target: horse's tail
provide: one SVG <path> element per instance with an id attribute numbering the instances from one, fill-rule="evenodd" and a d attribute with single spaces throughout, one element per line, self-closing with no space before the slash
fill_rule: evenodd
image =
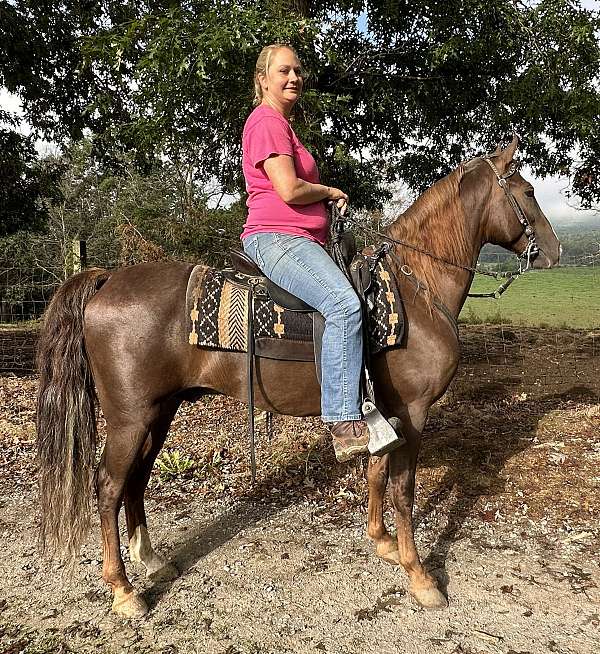
<path id="1" fill-rule="evenodd" d="M 45 313 L 43 326 L 39 338 L 37 360 L 40 377 L 37 399 L 37 458 L 39 474 L 39 498 L 41 515 L 40 544 L 43 553 L 62 556 L 71 560 L 77 555 L 89 528 L 92 505 L 97 430 L 96 425 L 94 384 L 85 349 L 83 332 L 85 306 L 110 275 L 107 270 L 91 269 L 71 277 L 56 292 Z"/>

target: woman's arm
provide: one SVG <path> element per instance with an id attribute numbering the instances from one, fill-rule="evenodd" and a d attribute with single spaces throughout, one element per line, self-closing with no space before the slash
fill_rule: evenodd
<path id="1" fill-rule="evenodd" d="M 348 196 L 339 189 L 319 184 L 310 183 L 297 177 L 292 157 L 288 155 L 272 155 L 263 162 L 264 169 L 275 190 L 282 200 L 288 204 L 306 205 L 324 200 L 340 200 L 344 202 L 338 202 L 338 206 L 347 204 Z"/>

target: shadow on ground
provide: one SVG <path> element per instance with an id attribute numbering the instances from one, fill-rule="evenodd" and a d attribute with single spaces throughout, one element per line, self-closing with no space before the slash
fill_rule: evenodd
<path id="1" fill-rule="evenodd" d="M 511 422 L 507 414 L 501 411 L 494 412 L 490 415 L 481 415 L 481 410 L 471 405 L 472 413 L 477 412 L 477 419 L 463 428 L 431 433 L 421 454 L 419 466 L 435 468 L 442 464 L 448 468 L 443 477 L 414 514 L 415 528 L 439 506 L 443 506 L 448 515 L 447 524 L 438 535 L 424 562 L 429 569 L 435 570 L 445 593 L 448 583 L 446 564 L 448 554 L 452 546 L 461 535 L 465 521 L 474 514 L 475 508 L 482 496 L 497 496 L 506 490 L 506 479 L 501 474 L 508 461 L 530 447 L 540 422 L 548 413 L 570 402 L 583 403 L 588 402 L 593 403 L 598 400 L 598 394 L 588 387 L 575 386 L 561 393 L 546 395 L 526 404 L 526 410 L 520 412 L 518 424 Z M 497 404 L 514 393 L 515 385 L 493 383 L 479 387 L 477 395 L 481 398 L 489 397 L 489 391 Z M 467 399 L 461 399 L 459 392 L 455 399 L 457 403 L 465 402 L 469 405 L 472 389 L 466 387 Z M 434 429 L 435 425 L 430 425 L 429 430 Z"/>

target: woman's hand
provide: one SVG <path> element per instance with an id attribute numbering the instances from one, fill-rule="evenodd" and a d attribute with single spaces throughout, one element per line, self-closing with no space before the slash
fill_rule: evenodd
<path id="1" fill-rule="evenodd" d="M 339 189 L 334 187 L 328 187 L 329 191 L 328 200 L 331 201 L 335 201 L 339 210 L 342 215 L 346 212 L 349 199 L 348 195 Z"/>

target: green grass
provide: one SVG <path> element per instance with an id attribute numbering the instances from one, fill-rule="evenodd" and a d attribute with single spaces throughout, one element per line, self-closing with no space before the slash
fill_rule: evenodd
<path id="1" fill-rule="evenodd" d="M 587 329 L 600 328 L 600 268 L 559 268 L 548 270 L 533 270 L 526 273 L 514 282 L 500 299 L 468 299 L 460 315 L 460 321 L 466 323 L 519 324 L 536 326 Z M 485 292 L 494 291 L 500 282 L 477 275 L 470 292 Z"/>
<path id="2" fill-rule="evenodd" d="M 7 331 L 27 329 L 36 329 L 40 327 L 41 321 L 38 319 L 33 319 L 20 322 L 4 323 L 0 321 L 0 331 Z"/>

